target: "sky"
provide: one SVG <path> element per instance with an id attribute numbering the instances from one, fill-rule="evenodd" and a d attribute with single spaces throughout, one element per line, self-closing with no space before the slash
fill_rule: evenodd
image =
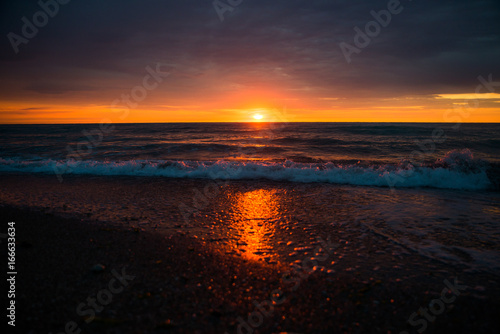
<path id="1" fill-rule="evenodd" d="M 97 123 L 105 121 L 117 123 L 156 122 L 236 122 L 257 121 L 253 116 L 260 115 L 262 121 L 315 122 L 500 122 L 500 2 L 496 0 L 460 1 L 388 0 L 380 1 L 330 0 L 105 0 L 41 0 L 37 1 L 13 1 L 1 4 L 0 89 L 0 123 Z"/>

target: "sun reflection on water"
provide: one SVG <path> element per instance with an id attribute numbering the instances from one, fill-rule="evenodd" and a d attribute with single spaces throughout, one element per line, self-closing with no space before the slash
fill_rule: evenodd
<path id="1" fill-rule="evenodd" d="M 272 239 L 276 231 L 276 222 L 280 217 L 280 195 L 274 190 L 259 189 L 257 190 L 235 194 L 233 205 L 233 209 L 234 219 L 231 220 L 231 226 L 238 236 L 236 247 L 242 252 L 242 256 L 248 259 L 254 260 L 265 259 L 270 260 L 274 258 L 273 251 Z"/>

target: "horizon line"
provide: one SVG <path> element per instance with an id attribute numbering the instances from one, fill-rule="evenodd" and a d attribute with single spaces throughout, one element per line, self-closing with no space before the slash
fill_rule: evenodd
<path id="1" fill-rule="evenodd" d="M 202 121 L 198 122 L 117 122 L 105 123 L 108 124 L 177 124 L 232 124 L 236 123 L 255 124 L 278 123 L 374 123 L 397 124 L 500 124 L 500 122 L 443 122 L 403 121 L 396 121 L 392 122 L 384 121 L 377 122 L 379 121 L 292 121 L 286 122 L 280 121 L 276 122 L 256 121 L 216 121 L 212 122 L 208 121 Z M 81 122 L 83 123 L 0 123 L 0 127 L 2 125 L 89 125 L 100 124 L 103 122 L 91 123 Z"/>

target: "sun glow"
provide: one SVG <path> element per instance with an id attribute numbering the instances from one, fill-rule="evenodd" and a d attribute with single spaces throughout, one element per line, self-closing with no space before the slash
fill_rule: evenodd
<path id="1" fill-rule="evenodd" d="M 258 121 L 263 119 L 263 115 L 259 114 L 255 114 L 253 117 L 254 119 Z"/>

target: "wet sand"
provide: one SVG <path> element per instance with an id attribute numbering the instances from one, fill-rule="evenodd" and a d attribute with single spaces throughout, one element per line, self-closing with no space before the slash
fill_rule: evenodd
<path id="1" fill-rule="evenodd" d="M 497 274 L 426 256 L 393 241 L 389 235 L 366 230 L 356 213 L 359 206 L 370 200 L 369 196 L 353 200 L 344 188 L 327 185 L 293 185 L 275 182 L 242 181 L 218 185 L 220 191 L 212 190 L 212 196 L 199 197 L 198 210 L 187 215 L 178 209 L 181 204 L 193 209 L 197 189 L 203 194 L 214 181 L 137 178 L 73 177 L 60 184 L 51 176 L 1 175 L 0 220 L 16 222 L 18 276 L 16 300 L 19 306 L 16 321 L 21 332 L 44 333 L 63 333 L 66 325 L 73 330 L 71 320 L 85 333 L 281 333 L 387 333 L 414 332 L 425 327 L 425 332 L 492 333 L 500 329 L 497 319 L 500 303 Z M 119 292 L 110 294 L 104 290 L 118 290 L 116 276 L 133 276 Z M 101 300 L 94 318 L 90 317 L 89 297 Z M 421 314 L 415 315 L 413 326 L 406 320 L 421 308 Z M 327 207 L 317 199 L 326 197 L 332 205 Z M 425 310 L 433 300 L 435 315 Z M 466 285 L 467 289 L 450 290 L 453 285 Z M 496 245 L 484 245 L 495 251 Z"/>

